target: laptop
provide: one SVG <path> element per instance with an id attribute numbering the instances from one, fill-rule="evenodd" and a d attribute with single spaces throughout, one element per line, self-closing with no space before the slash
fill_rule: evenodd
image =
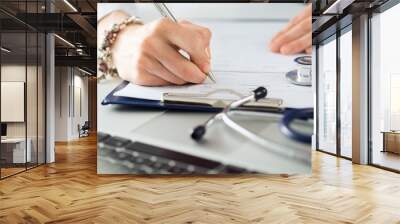
<path id="1" fill-rule="evenodd" d="M 139 126 L 112 134 L 102 129 L 98 134 L 98 174 L 172 174 L 176 175 L 235 174 L 255 173 L 266 174 L 302 174 L 311 172 L 311 145 L 296 142 L 282 134 L 278 126 L 281 115 L 273 114 L 252 118 L 241 116 L 234 118 L 240 124 L 252 131 L 268 139 L 279 143 L 282 147 L 278 149 L 267 148 L 256 144 L 240 134 L 226 126 L 223 122 L 218 122 L 209 128 L 203 141 L 197 142 L 191 139 L 190 130 L 197 125 L 202 123 L 213 114 L 207 113 L 188 113 L 176 111 L 167 111 L 151 118 Z M 130 123 L 125 120 L 125 124 L 119 124 L 121 127 Z M 113 122 L 118 123 L 118 119 Z"/>

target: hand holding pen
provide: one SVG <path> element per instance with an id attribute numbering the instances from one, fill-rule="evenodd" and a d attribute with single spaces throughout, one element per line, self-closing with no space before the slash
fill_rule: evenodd
<path id="1" fill-rule="evenodd" d="M 210 73 L 210 54 L 205 50 L 210 48 L 211 33 L 208 29 L 188 22 L 175 22 L 170 19 L 165 18 L 146 24 L 131 24 L 125 27 L 119 32 L 111 49 L 113 63 L 117 70 L 120 77 L 135 84 L 149 86 L 176 85 L 180 85 L 188 83 L 202 83 L 207 77 L 206 73 Z M 115 11 L 102 19 L 98 24 L 99 34 L 102 30 L 109 29 L 114 23 L 120 23 L 131 16 L 121 11 Z M 190 56 L 190 61 L 179 52 L 181 49 Z M 99 39 L 104 38 L 100 36 Z"/>
<path id="2" fill-rule="evenodd" d="M 175 17 L 165 4 L 166 3 L 155 3 L 154 2 L 155 6 L 163 17 L 170 19 L 175 22 L 178 23 L 177 19 Z M 206 72 L 207 75 L 210 79 L 212 81 L 215 83 L 216 82 L 213 74 L 210 70 L 207 74 Z M 208 55 L 209 56 L 210 56 L 210 52 L 209 48 L 207 48 L 205 49 Z"/>

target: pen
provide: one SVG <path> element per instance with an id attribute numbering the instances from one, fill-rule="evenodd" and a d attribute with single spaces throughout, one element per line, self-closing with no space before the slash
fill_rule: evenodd
<path id="1" fill-rule="evenodd" d="M 176 18 L 175 18 L 171 12 L 164 3 L 155 3 L 154 2 L 155 6 L 163 17 L 168 18 L 175 22 L 178 22 Z M 210 70 L 209 73 L 206 74 L 208 78 L 215 83 L 216 83 L 214 76 L 214 75 Z"/>

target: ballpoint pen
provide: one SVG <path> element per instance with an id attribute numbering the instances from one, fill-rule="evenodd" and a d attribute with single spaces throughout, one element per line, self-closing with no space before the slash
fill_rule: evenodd
<path id="1" fill-rule="evenodd" d="M 175 18 L 171 12 L 164 3 L 155 3 L 154 2 L 155 6 L 163 17 L 168 18 L 175 22 L 178 22 L 176 18 Z M 214 75 L 210 70 L 209 73 L 205 74 L 210 78 L 211 82 L 212 80 L 215 84 L 216 82 L 214 76 Z"/>

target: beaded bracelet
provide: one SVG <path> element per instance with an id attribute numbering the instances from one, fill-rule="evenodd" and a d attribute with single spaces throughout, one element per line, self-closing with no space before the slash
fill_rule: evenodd
<path id="1" fill-rule="evenodd" d="M 97 52 L 98 66 L 98 80 L 101 80 L 107 78 L 107 76 L 115 77 L 118 76 L 117 70 L 115 66 L 113 65 L 111 49 L 112 46 L 116 40 L 119 32 L 131 24 L 138 24 L 142 25 L 144 23 L 138 18 L 134 16 L 126 19 L 120 23 L 114 24 L 110 30 L 105 30 L 105 37 L 102 43 L 98 48 Z"/>

